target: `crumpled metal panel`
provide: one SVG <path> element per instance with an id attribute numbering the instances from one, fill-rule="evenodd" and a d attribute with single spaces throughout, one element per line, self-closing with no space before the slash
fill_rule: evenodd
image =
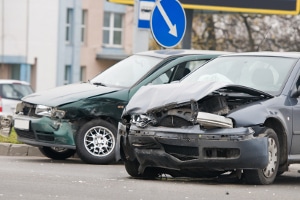
<path id="1" fill-rule="evenodd" d="M 186 102 L 197 101 L 203 98 L 216 90 L 224 88 L 232 90 L 238 92 L 242 92 L 267 98 L 273 97 L 272 95 L 250 88 L 238 85 L 233 85 L 228 83 L 222 82 L 200 82 L 195 83 L 175 83 L 163 85 L 148 85 L 143 87 L 133 96 L 124 110 L 123 115 L 137 114 L 141 114 L 161 109 L 167 109 Z M 147 99 L 147 101 L 142 101 L 142 99 Z"/>

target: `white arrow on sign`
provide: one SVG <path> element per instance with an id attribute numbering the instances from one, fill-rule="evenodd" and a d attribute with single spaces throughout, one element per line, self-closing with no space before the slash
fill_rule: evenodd
<path id="1" fill-rule="evenodd" d="M 160 2 L 162 0 L 157 0 L 156 4 L 160 12 L 168 26 L 170 30 L 169 33 L 174 36 L 177 37 L 177 31 L 176 24 L 173 25 L 166 13 Z"/>

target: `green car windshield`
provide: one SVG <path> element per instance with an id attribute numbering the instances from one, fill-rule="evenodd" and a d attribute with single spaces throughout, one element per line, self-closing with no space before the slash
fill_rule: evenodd
<path id="1" fill-rule="evenodd" d="M 276 96 L 280 93 L 291 71 L 295 65 L 298 59 L 292 58 L 283 57 L 261 56 L 227 56 L 217 58 L 209 62 L 198 69 L 181 81 L 184 82 L 209 81 L 226 82 L 232 84 L 240 85 L 256 89 Z"/>
<path id="2" fill-rule="evenodd" d="M 162 61 L 162 58 L 158 58 L 149 56 L 139 55 L 133 55 L 117 63 L 104 71 L 98 75 L 90 81 L 93 84 L 106 86 L 117 87 L 122 87 L 127 88 L 132 86 L 148 72 L 156 65 L 161 61 Z"/>

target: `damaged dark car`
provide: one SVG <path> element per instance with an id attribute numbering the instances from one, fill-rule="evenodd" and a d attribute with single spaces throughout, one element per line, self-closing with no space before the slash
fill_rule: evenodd
<path id="1" fill-rule="evenodd" d="M 155 178 L 163 174 L 168 174 L 174 177 L 217 177 L 226 174 L 232 174 L 250 184 L 272 184 L 276 177 L 288 170 L 289 165 L 293 163 L 300 163 L 300 77 L 300 53 L 257 52 L 234 54 L 221 56 L 199 68 L 180 82 L 166 85 L 154 86 L 144 86 L 133 96 L 124 110 L 118 129 L 118 152 L 117 159 L 121 158 L 124 162 L 126 170 L 131 177 L 150 178 Z"/>

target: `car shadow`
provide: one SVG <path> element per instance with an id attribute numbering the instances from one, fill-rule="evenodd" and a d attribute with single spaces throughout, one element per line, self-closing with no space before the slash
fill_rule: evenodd
<path id="1" fill-rule="evenodd" d="M 70 158 L 63 160 L 56 160 L 45 157 L 24 157 L 17 159 L 20 160 L 24 162 L 39 163 L 43 162 L 44 163 L 48 163 L 71 164 L 81 164 L 88 165 L 88 164 L 84 162 L 79 158 L 73 157 L 75 158 Z M 106 165 L 121 165 L 124 163 L 120 162 L 115 162 L 117 163 L 105 164 Z M 96 164 L 90 164 L 93 165 L 98 165 Z"/>
<path id="2" fill-rule="evenodd" d="M 227 184 L 225 185 L 232 184 L 245 185 L 249 185 L 251 184 L 247 184 L 243 177 L 237 177 L 225 175 L 217 177 L 211 178 L 200 178 L 180 177 L 172 177 L 168 175 L 164 174 L 163 175 L 157 178 L 150 180 L 155 181 L 169 182 L 171 181 L 173 182 L 184 183 L 206 184 L 211 185 L 218 185 Z M 292 172 L 287 172 L 279 176 L 277 176 L 273 184 L 276 185 L 287 185 L 300 186 L 300 173 L 298 172 L 294 173 L 296 172 L 290 173 Z M 131 179 L 135 179 L 146 180 L 141 178 L 136 178 L 128 177 Z"/>

